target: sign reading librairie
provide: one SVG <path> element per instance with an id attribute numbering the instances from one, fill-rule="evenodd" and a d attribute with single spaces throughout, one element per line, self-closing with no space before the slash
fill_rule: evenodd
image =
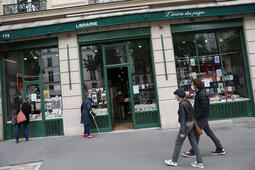
<path id="1" fill-rule="evenodd" d="M 50 34 L 62 32 L 66 32 L 70 31 L 79 30 L 98 27 L 109 26 L 124 24 L 136 23 L 141 22 L 146 22 L 162 20 L 173 19 L 183 18 L 202 17 L 214 16 L 239 14 L 254 13 L 255 11 L 255 3 L 251 4 L 232 6 L 218 7 L 198 9 L 175 10 L 155 12 L 151 12 L 139 14 L 126 15 L 120 16 L 107 17 L 89 20 L 87 21 L 81 21 L 45 26 L 30 28 L 28 28 L 17 30 L 6 31 L 0 32 L 0 40 L 8 40 L 18 38 L 30 37 L 34 36 Z"/>

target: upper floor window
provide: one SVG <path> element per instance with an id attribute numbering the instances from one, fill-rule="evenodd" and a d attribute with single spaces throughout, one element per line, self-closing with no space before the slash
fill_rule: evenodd
<path id="1" fill-rule="evenodd" d="M 3 11 L 4 15 L 10 15 L 14 14 L 23 13 L 33 12 L 45 10 L 47 9 L 47 1 L 45 0 L 11 0 L 11 4 L 3 5 Z"/>

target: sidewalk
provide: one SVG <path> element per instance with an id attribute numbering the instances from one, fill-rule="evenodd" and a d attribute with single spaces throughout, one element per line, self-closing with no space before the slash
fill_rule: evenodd
<path id="1" fill-rule="evenodd" d="M 190 167 L 190 163 L 194 162 L 195 158 L 188 159 L 180 156 L 178 167 L 169 167 L 164 164 L 164 159 L 169 159 L 173 151 L 174 144 L 178 129 L 170 129 L 166 130 L 156 129 L 142 130 L 134 130 L 122 133 L 117 132 L 107 133 L 103 133 L 102 136 L 96 135 L 96 138 L 92 139 L 82 138 L 81 136 L 69 137 L 57 137 L 35 138 L 27 142 L 22 139 L 21 143 L 17 144 L 12 140 L 0 142 L 0 169 L 4 166 L 34 162 L 38 162 L 42 161 L 42 165 L 39 170 L 167 170 L 171 169 L 182 170 L 191 170 L 195 168 Z M 226 156 L 211 156 L 209 153 L 215 149 L 213 142 L 204 133 L 201 137 L 199 146 L 205 165 L 205 169 L 212 170 L 255 170 L 255 118 L 245 118 L 241 119 L 235 119 L 224 124 L 220 124 L 212 122 L 212 128 L 217 136 L 221 141 L 226 152 Z M 180 153 L 189 150 L 189 144 L 187 138 Z"/>

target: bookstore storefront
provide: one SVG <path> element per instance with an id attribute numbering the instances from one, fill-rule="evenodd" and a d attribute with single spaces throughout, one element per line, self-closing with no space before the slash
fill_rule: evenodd
<path id="1" fill-rule="evenodd" d="M 15 130 L 16 126 L 12 124 L 12 118 L 17 112 L 22 101 L 26 98 L 30 98 L 32 109 L 32 114 L 30 114 L 29 135 L 31 137 L 35 137 L 57 135 L 63 134 L 62 111 L 62 104 L 61 89 L 58 52 L 57 39 L 49 39 L 45 40 L 36 40 L 19 43 L 10 43 L 1 49 L 1 82 L 3 102 L 3 113 L 6 113 L 3 118 L 4 126 L 4 139 L 10 139 L 14 138 Z"/>
<path id="2" fill-rule="evenodd" d="M 120 30 L 98 33 L 94 34 L 80 35 L 78 39 L 80 44 L 80 59 L 82 75 L 81 79 L 82 85 L 82 89 L 85 93 L 87 91 L 92 93 L 93 110 L 97 115 L 97 121 L 101 130 L 106 131 L 117 129 L 121 126 L 126 126 L 126 128 L 131 128 L 154 127 L 160 126 L 160 122 L 158 108 L 155 82 L 150 34 L 150 28 L 136 28 L 134 29 Z"/>
<path id="3" fill-rule="evenodd" d="M 189 96 L 194 96 L 195 92 L 191 88 L 192 79 L 200 78 L 204 83 L 205 89 L 209 96 L 211 105 L 211 110 L 210 119 L 220 119 L 247 116 L 253 112 L 253 96 L 248 63 L 248 59 L 246 51 L 246 47 L 244 39 L 243 24 L 241 19 L 239 20 L 227 20 L 223 22 L 209 22 L 190 24 L 173 25 L 172 28 L 173 39 L 178 86 L 184 89 Z M 196 27 L 196 25 L 200 25 L 200 27 Z"/>

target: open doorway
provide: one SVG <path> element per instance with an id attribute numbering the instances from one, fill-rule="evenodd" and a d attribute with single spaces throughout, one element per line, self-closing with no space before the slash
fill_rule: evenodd
<path id="1" fill-rule="evenodd" d="M 120 67 L 116 68 L 111 68 L 107 69 L 108 84 L 109 92 L 109 96 L 111 111 L 111 115 L 113 127 L 113 130 L 118 130 L 131 129 L 133 128 L 132 121 L 132 115 L 130 103 L 130 92 L 128 78 L 128 71 L 127 67 Z"/>

